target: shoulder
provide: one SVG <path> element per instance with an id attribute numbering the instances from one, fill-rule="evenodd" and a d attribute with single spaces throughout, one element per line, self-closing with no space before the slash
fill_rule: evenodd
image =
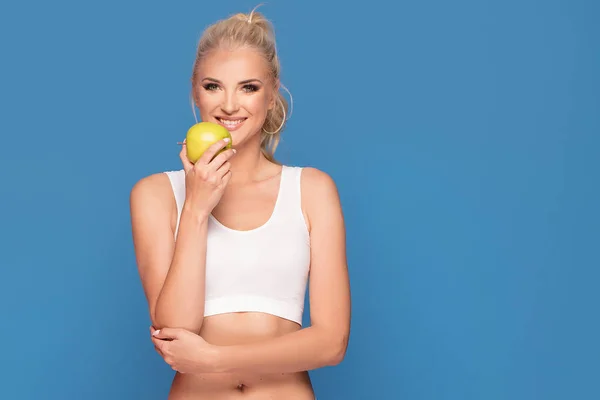
<path id="1" fill-rule="evenodd" d="M 331 175 L 319 169 L 312 167 L 303 167 L 301 175 L 301 197 L 302 207 L 307 217 L 309 229 L 315 226 L 316 222 L 332 215 L 336 216 L 341 215 L 341 205 L 337 186 Z"/>
<path id="2" fill-rule="evenodd" d="M 159 172 L 144 177 L 135 182 L 130 193 L 130 201 L 132 207 L 137 206 L 150 205 L 155 206 L 159 204 L 163 204 L 167 206 L 171 206 L 173 199 L 173 194 L 172 183 L 169 175 L 173 176 L 177 176 L 178 171 L 169 171 L 167 172 Z"/>
<path id="3" fill-rule="evenodd" d="M 327 173 L 319 169 L 312 167 L 303 167 L 302 169 L 301 182 L 302 190 L 307 193 L 309 197 L 313 198 L 316 197 L 320 198 L 325 197 L 337 196 L 337 187 L 333 178 Z"/>

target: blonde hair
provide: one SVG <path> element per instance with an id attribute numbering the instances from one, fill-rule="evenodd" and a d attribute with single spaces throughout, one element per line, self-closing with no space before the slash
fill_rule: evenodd
<path id="1" fill-rule="evenodd" d="M 197 68 L 200 61 L 210 52 L 221 47 L 230 48 L 249 47 L 257 50 L 268 62 L 272 80 L 277 89 L 282 88 L 289 92 L 280 82 L 280 64 L 277 53 L 274 31 L 271 22 L 260 13 L 256 11 L 257 6 L 248 14 L 238 13 L 211 25 L 205 30 L 200 39 L 198 44 L 191 78 L 193 99 L 196 99 L 196 88 L 198 84 Z M 274 109 L 269 110 L 261 130 L 261 150 L 265 157 L 271 161 L 275 162 L 274 153 L 280 141 L 280 136 L 289 117 L 288 108 L 288 103 L 281 92 L 277 90 Z"/>

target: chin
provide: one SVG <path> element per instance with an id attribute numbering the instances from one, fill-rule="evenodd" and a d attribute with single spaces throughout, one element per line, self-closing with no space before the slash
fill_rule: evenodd
<path id="1" fill-rule="evenodd" d="M 254 141 L 254 139 L 260 142 L 260 128 L 255 128 L 250 131 L 246 130 L 236 131 L 230 132 L 232 139 L 232 146 L 240 146 Z"/>

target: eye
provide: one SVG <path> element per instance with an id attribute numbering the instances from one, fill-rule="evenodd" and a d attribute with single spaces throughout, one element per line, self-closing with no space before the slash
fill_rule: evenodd
<path id="1" fill-rule="evenodd" d="M 242 88 L 244 92 L 249 93 L 255 92 L 259 90 L 259 88 L 257 85 L 253 84 L 246 84 Z"/>
<path id="2" fill-rule="evenodd" d="M 204 85 L 203 84 L 204 89 L 208 91 L 213 91 L 218 89 L 218 85 L 214 83 L 208 83 Z"/>

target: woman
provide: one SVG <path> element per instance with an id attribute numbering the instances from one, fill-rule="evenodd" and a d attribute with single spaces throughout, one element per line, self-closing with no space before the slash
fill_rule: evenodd
<path id="1" fill-rule="evenodd" d="M 340 363 L 346 351 L 350 325 L 350 294 L 346 260 L 344 221 L 336 186 L 327 174 L 317 169 L 280 165 L 273 157 L 287 114 L 287 103 L 279 91 L 279 63 L 270 23 L 258 12 L 233 16 L 209 27 L 200 39 L 192 76 L 192 94 L 202 120 L 221 124 L 231 132 L 233 149 L 217 153 L 227 145 L 225 141 L 216 142 L 194 165 L 187 158 L 184 145 L 179 153 L 184 169 L 149 175 L 135 184 L 130 197 L 133 237 L 138 269 L 149 306 L 152 339 L 158 352 L 176 372 L 168 399 L 315 399 L 307 371 Z M 311 325 L 301 327 L 305 292 L 309 276 Z"/>

